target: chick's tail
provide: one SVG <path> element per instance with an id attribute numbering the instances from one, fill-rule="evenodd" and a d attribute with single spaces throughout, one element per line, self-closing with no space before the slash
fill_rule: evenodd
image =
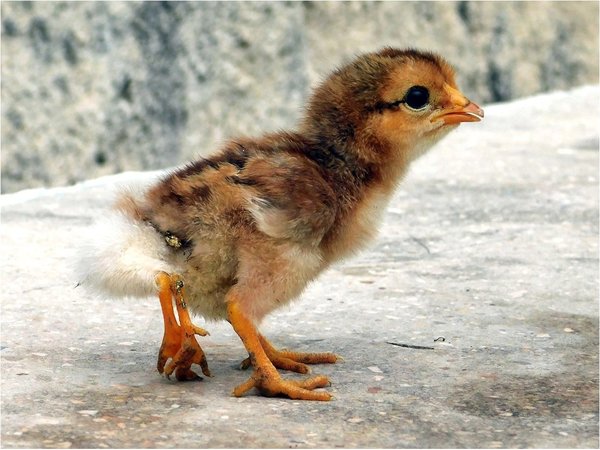
<path id="1" fill-rule="evenodd" d="M 129 217 L 121 211 L 113 211 L 89 228 L 89 234 L 81 243 L 75 263 L 75 268 L 80 285 L 104 295 L 116 296 L 146 297 L 158 293 L 156 278 L 160 272 L 174 273 L 178 270 L 169 260 L 170 249 L 166 244 L 164 237 L 151 224 Z"/>

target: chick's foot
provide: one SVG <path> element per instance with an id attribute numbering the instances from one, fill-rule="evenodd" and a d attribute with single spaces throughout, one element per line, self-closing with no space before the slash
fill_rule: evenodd
<path id="1" fill-rule="evenodd" d="M 254 367 L 254 372 L 248 380 L 233 390 L 233 396 L 240 397 L 253 388 L 257 389 L 264 396 L 286 396 L 292 399 L 327 401 L 333 397 L 327 392 L 313 390 L 330 385 L 328 378 L 324 376 L 317 376 L 303 380 L 285 380 L 281 378 L 272 359 L 279 365 L 292 370 L 301 371 L 305 365 L 288 357 L 294 352 L 279 352 L 273 349 L 266 339 L 259 334 L 251 320 L 244 314 L 235 295 L 231 295 L 228 299 L 227 306 L 228 318 L 234 329 L 242 340 L 249 354 L 249 364 Z M 326 358 L 318 358 L 319 360 L 328 359 L 324 362 L 335 362 L 332 357 L 337 356 L 329 354 L 320 355 L 332 355 Z M 305 356 L 307 354 L 295 354 Z"/>
<path id="2" fill-rule="evenodd" d="M 164 321 L 165 330 L 161 347 L 158 354 L 157 369 L 159 373 L 164 373 L 168 379 L 174 371 L 177 380 L 182 381 L 201 379 L 191 368 L 192 363 L 200 365 L 203 374 L 210 377 L 211 375 L 204 352 L 197 341 L 195 335 L 205 336 L 210 334 L 205 330 L 192 324 L 184 298 L 184 283 L 178 275 L 170 275 L 166 273 L 159 273 L 156 278 Z M 180 323 L 177 322 L 173 309 L 173 300 L 174 298 Z"/>
<path id="3" fill-rule="evenodd" d="M 267 356 L 274 366 L 279 369 L 291 371 L 304 374 L 310 373 L 312 369 L 306 364 L 329 364 L 334 363 L 342 358 L 332 353 L 311 353 L 297 352 L 285 350 L 276 350 L 273 346 L 262 334 L 258 334 L 260 342 Z M 244 370 L 252 366 L 250 356 L 241 362 L 240 368 Z"/>
<path id="4" fill-rule="evenodd" d="M 304 400 L 327 401 L 332 398 L 330 393 L 322 391 L 313 391 L 314 389 L 326 387 L 330 385 L 329 379 L 325 376 L 317 376 L 303 380 L 283 380 L 276 370 L 270 370 L 262 368 L 257 368 L 249 379 L 244 383 L 236 387 L 233 392 L 234 396 L 239 397 L 255 387 L 262 395 L 269 397 L 278 396 L 286 396 L 291 399 Z"/>

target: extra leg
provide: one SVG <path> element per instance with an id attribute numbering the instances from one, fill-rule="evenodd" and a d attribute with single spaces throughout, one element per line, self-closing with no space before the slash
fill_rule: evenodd
<path id="1" fill-rule="evenodd" d="M 191 364 L 199 364 L 203 374 L 207 376 L 211 376 L 207 363 L 205 355 L 197 341 L 194 335 L 207 336 L 208 332 L 192 324 L 185 301 L 184 283 L 178 275 L 172 275 L 162 272 L 157 275 L 156 280 L 159 291 L 159 297 L 164 320 L 165 331 L 158 357 L 157 366 L 159 373 L 165 373 L 168 378 L 174 372 L 177 379 L 181 381 L 199 379 L 198 375 L 191 370 Z M 179 315 L 180 325 L 176 320 L 173 309 L 173 298 Z M 167 364 L 168 359 L 172 360 Z"/>
<path id="2" fill-rule="evenodd" d="M 250 362 L 254 368 L 254 372 L 249 380 L 234 389 L 233 395 L 238 397 L 255 387 L 264 395 L 269 396 L 283 395 L 293 399 L 314 400 L 326 401 L 331 399 L 331 394 L 321 391 L 314 391 L 314 389 L 329 386 L 329 379 L 324 376 L 318 376 L 305 380 L 298 381 L 292 380 L 283 380 L 267 355 L 263 343 L 269 343 L 260 336 L 251 320 L 243 313 L 238 300 L 233 294 L 229 294 L 227 300 L 227 309 L 229 321 L 242 340 L 250 356 Z"/>

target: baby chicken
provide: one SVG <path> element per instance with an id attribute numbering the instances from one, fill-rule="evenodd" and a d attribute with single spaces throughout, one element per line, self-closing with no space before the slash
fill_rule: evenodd
<path id="1" fill-rule="evenodd" d="M 197 377 L 190 365 L 199 364 L 204 375 L 210 375 L 205 356 L 195 335 L 205 336 L 207 332 L 191 323 L 189 311 L 209 319 L 228 319 L 250 355 L 241 365 L 254 368 L 251 377 L 232 392 L 237 397 L 254 388 L 266 396 L 284 395 L 293 399 L 330 400 L 330 393 L 318 389 L 330 384 L 326 376 L 317 376 L 300 381 L 282 379 L 277 369 L 308 373 L 308 364 L 335 362 L 339 357 L 331 353 L 303 353 L 276 350 L 256 327 L 267 314 L 298 297 L 307 284 L 331 264 L 359 250 L 373 238 L 388 201 L 411 162 L 462 122 L 480 121 L 484 111 L 458 91 L 452 68 L 439 56 L 426 52 L 385 48 L 379 52 L 365 54 L 333 72 L 315 91 L 308 103 L 304 117 L 296 131 L 232 140 L 213 156 L 172 171 L 144 192 L 122 192 L 114 210 L 97 226 L 78 263 L 84 273 L 82 282 L 114 295 L 137 296 L 158 295 L 164 319 L 164 336 L 158 357 L 158 371 L 185 381 Z"/>

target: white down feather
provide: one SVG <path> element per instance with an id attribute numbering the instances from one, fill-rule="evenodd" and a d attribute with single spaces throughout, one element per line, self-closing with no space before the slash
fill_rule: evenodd
<path id="1" fill-rule="evenodd" d="M 158 272 L 176 273 L 177 269 L 170 260 L 171 248 L 167 246 L 163 236 L 154 229 L 151 225 L 131 219 L 118 211 L 113 211 L 89 228 L 89 235 L 82 242 L 76 262 L 76 270 L 80 284 L 94 291 L 112 296 L 122 296 L 145 297 L 155 294 L 157 290 L 155 279 Z"/>

